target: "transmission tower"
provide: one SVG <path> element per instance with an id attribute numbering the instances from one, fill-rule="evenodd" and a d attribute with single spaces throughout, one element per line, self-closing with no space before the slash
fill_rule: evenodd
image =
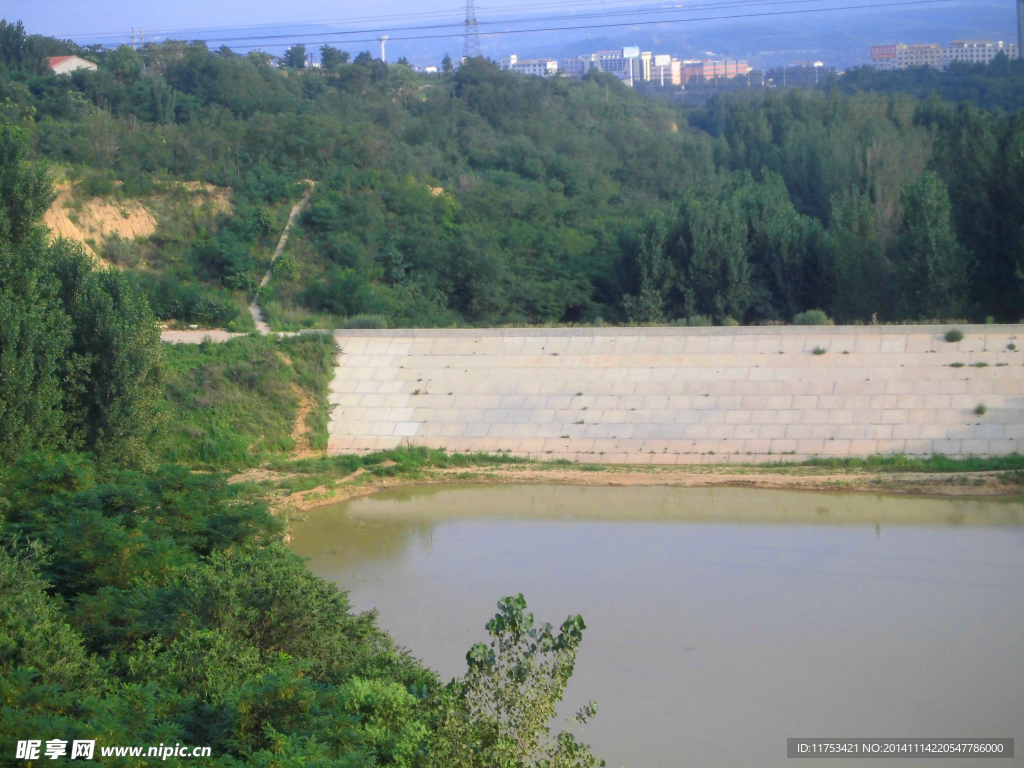
<path id="1" fill-rule="evenodd" d="M 475 10 L 474 0 L 466 0 L 466 17 L 464 22 L 465 30 L 463 56 L 464 60 L 470 58 L 482 56 L 478 27 Z"/>

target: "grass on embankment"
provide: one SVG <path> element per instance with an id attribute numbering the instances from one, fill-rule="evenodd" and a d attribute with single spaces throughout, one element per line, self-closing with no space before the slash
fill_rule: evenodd
<path id="1" fill-rule="evenodd" d="M 504 468 L 521 468 L 533 471 L 558 470 L 593 473 L 655 473 L 724 474 L 742 476 L 761 476 L 806 474 L 815 476 L 856 472 L 868 474 L 909 473 L 931 474 L 948 473 L 1005 472 L 1003 481 L 1012 485 L 1024 484 L 1024 456 L 1017 454 L 1002 457 L 955 459 L 939 456 L 917 459 L 904 456 L 875 456 L 853 459 L 817 459 L 801 462 L 777 462 L 756 464 L 684 465 L 611 465 L 573 462 L 566 460 L 538 460 L 501 453 L 453 453 L 421 446 L 406 446 L 359 456 L 350 454 L 290 460 L 282 458 L 269 460 L 262 466 L 274 474 L 258 483 L 267 491 L 277 491 L 284 495 L 344 485 L 361 485 L 389 478 L 407 482 L 436 479 L 435 471 L 465 469 L 465 473 L 444 473 L 445 482 L 479 482 L 493 476 L 492 472 Z"/>
<path id="2" fill-rule="evenodd" d="M 971 457 L 964 459 L 952 458 L 939 454 L 926 457 L 909 457 L 901 454 L 893 455 L 872 455 L 865 458 L 854 457 L 834 458 L 814 458 L 804 461 L 780 465 L 789 466 L 819 467 L 834 469 L 862 469 L 882 471 L 907 472 L 942 473 L 1001 471 L 1024 471 L 1024 456 L 1014 453 L 1009 455 L 988 457 Z M 760 466 L 777 466 L 772 464 Z"/>
<path id="3" fill-rule="evenodd" d="M 252 335 L 221 343 L 170 345 L 167 350 L 168 383 L 163 405 L 166 421 L 160 456 L 165 460 L 203 469 L 231 469 L 254 466 L 297 449 L 323 450 L 327 445 L 327 393 L 336 354 L 333 336 L 314 334 L 283 338 Z M 305 423 L 295 428 L 300 413 Z"/>

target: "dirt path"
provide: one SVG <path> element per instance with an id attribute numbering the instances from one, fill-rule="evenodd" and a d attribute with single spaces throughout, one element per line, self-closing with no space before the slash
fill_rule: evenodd
<path id="1" fill-rule="evenodd" d="M 200 343 L 205 339 L 217 342 L 226 341 L 237 336 L 246 335 L 239 333 L 231 333 L 222 329 L 163 331 L 160 336 L 163 341 L 171 343 Z M 316 181 L 306 180 L 308 187 L 302 198 L 292 207 L 289 217 L 278 243 L 269 268 L 260 283 L 260 289 L 268 284 L 272 276 L 273 264 L 283 251 L 289 236 L 290 229 L 299 214 L 308 202 L 316 186 Z M 271 330 L 263 315 L 258 303 L 258 292 L 249 307 L 249 311 L 260 333 L 269 334 Z"/>
<path id="2" fill-rule="evenodd" d="M 316 186 L 316 181 L 308 181 L 309 185 L 304 195 L 292 208 L 289 217 L 267 271 L 260 282 L 259 289 L 265 287 L 270 281 L 272 276 L 274 263 L 281 254 L 288 240 L 290 229 L 299 214 L 308 202 Z M 249 310 L 259 332 L 263 334 L 269 333 L 271 329 L 264 317 L 258 302 L 258 291 L 249 307 Z"/>

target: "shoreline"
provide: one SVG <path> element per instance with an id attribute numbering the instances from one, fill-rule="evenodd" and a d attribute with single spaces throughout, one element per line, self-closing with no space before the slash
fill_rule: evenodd
<path id="1" fill-rule="evenodd" d="M 807 466 L 768 467 L 715 465 L 695 466 L 666 466 L 586 465 L 580 468 L 559 465 L 529 464 L 426 469 L 412 475 L 378 475 L 362 469 L 309 490 L 299 491 L 270 502 L 275 513 L 303 513 L 385 491 L 400 488 L 464 485 L 564 485 L 590 487 L 666 486 L 695 488 L 726 487 L 818 492 L 868 493 L 922 497 L 958 498 L 1011 496 L 1024 494 L 1024 479 L 1012 471 L 1001 470 L 949 472 L 889 471 L 874 469 L 841 469 Z M 231 480 L 248 479 L 243 472 Z M 380 466 L 385 470 L 395 464 L 386 462 Z"/>

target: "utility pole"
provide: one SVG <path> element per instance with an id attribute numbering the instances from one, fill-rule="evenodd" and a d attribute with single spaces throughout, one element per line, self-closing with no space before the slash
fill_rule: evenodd
<path id="1" fill-rule="evenodd" d="M 385 47 L 385 43 L 389 36 L 387 35 L 381 35 L 376 38 L 380 41 L 381 47 L 381 60 L 386 63 Z"/>
<path id="2" fill-rule="evenodd" d="M 1024 0 L 1017 0 L 1018 41 L 1018 57 L 1024 58 Z"/>
<path id="3" fill-rule="evenodd" d="M 131 46 L 133 50 L 136 48 L 135 41 L 135 36 L 134 27 L 132 27 L 131 30 Z"/>
<path id="4" fill-rule="evenodd" d="M 463 56 L 464 60 L 476 57 L 482 56 L 481 47 L 479 37 L 478 23 L 476 17 L 474 0 L 466 0 L 466 9 Z"/>

